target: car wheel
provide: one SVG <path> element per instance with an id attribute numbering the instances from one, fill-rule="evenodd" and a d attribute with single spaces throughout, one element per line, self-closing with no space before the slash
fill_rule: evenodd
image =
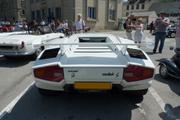
<path id="1" fill-rule="evenodd" d="M 162 78 L 168 78 L 168 74 L 166 65 L 162 64 L 160 64 L 159 73 Z"/>
<path id="2" fill-rule="evenodd" d="M 135 103 L 141 103 L 143 100 L 143 95 L 145 95 L 148 91 L 148 89 L 143 89 L 145 90 L 133 90 L 125 91 L 125 93 L 128 97 L 128 99 L 129 97 L 131 101 Z"/>
<path id="3" fill-rule="evenodd" d="M 141 96 L 145 95 L 148 91 L 148 89 L 145 89 L 141 90 L 133 90 L 125 91 L 129 94 L 127 95 L 137 96 Z"/>
<path id="4" fill-rule="evenodd" d="M 175 38 L 176 34 L 175 33 L 171 33 L 171 36 L 170 34 L 171 38 Z"/>

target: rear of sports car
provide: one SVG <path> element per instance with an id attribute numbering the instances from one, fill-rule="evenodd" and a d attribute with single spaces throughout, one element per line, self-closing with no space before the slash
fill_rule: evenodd
<path id="1" fill-rule="evenodd" d="M 87 91 L 95 90 L 99 91 L 104 90 L 111 90 L 116 87 L 121 89 L 125 91 L 146 91 L 150 86 L 151 81 L 154 75 L 154 66 L 152 62 L 148 56 L 144 52 L 138 48 L 134 49 L 135 48 L 128 48 L 125 54 L 121 53 L 117 53 L 109 47 L 101 46 L 96 47 L 78 46 L 73 50 L 69 49 L 66 53 L 62 53 L 60 48 L 47 49 L 43 51 L 35 63 L 33 67 L 33 72 L 34 74 L 36 87 L 42 90 L 49 90 L 62 91 L 66 90 L 70 88 L 77 90 Z"/>

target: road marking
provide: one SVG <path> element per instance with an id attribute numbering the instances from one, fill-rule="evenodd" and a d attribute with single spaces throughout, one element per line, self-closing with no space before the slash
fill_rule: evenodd
<path id="1" fill-rule="evenodd" d="M 160 107 L 163 112 L 166 113 L 169 118 L 173 119 L 177 118 L 176 117 L 173 113 L 171 109 L 168 107 L 166 107 L 166 105 L 162 98 L 160 97 L 154 88 L 150 87 L 149 90 L 149 91 L 156 101 Z"/>
<path id="2" fill-rule="evenodd" d="M 141 103 L 139 103 L 135 105 L 139 106 L 138 107 L 138 109 L 143 116 L 145 117 L 146 115 L 146 113 L 144 109 L 143 108 Z"/>
<path id="3" fill-rule="evenodd" d="M 10 113 L 11 112 L 13 108 L 16 104 L 22 97 L 29 89 L 35 82 L 34 81 L 29 85 L 27 85 L 29 86 L 25 89 L 14 99 L 1 111 L 0 112 L 0 119 L 8 113 Z"/>

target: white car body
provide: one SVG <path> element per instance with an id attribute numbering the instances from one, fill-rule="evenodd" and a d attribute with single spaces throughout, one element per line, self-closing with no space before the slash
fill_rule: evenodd
<path id="1" fill-rule="evenodd" d="M 35 84 L 37 88 L 48 90 L 52 90 L 61 91 L 65 90 L 67 85 L 73 86 L 73 88 L 83 90 L 92 90 L 110 89 L 114 86 L 118 86 L 122 87 L 122 90 L 144 90 L 149 88 L 152 78 L 153 80 L 155 66 L 146 53 L 136 46 L 133 41 L 129 40 L 109 34 L 93 33 L 88 33 L 86 34 L 76 34 L 67 39 L 61 44 L 61 48 L 50 48 L 45 50 L 41 53 L 32 67 L 35 79 Z M 137 74 L 137 79 L 139 80 L 129 81 L 125 80 L 125 76 L 128 80 L 127 75 L 132 78 L 133 72 Z M 140 74 L 135 71 L 131 71 L 125 73 L 129 67 L 131 65 L 132 70 L 137 68 L 141 72 Z M 87 41 L 91 39 L 104 39 L 100 42 L 90 43 Z M 132 52 L 137 51 L 142 54 L 143 58 L 139 58 L 138 54 Z M 127 50 L 130 50 L 132 55 L 136 54 L 133 58 Z M 55 55 L 48 57 L 51 53 Z M 138 79 L 141 77 L 142 81 Z M 52 75 L 54 78 L 51 79 Z"/>
<path id="2" fill-rule="evenodd" d="M 43 44 L 44 44 L 51 41 L 52 40 L 56 39 L 61 40 L 59 39 L 60 37 L 63 38 L 64 36 L 64 34 L 60 33 L 50 33 L 42 35 L 37 35 L 29 34 L 26 32 L 14 32 L 10 33 L 1 33 L 0 36 L 0 55 L 9 56 L 20 56 L 31 55 L 35 54 L 35 52 L 43 46 L 44 48 Z"/>
<path id="3" fill-rule="evenodd" d="M 4 32 L 0 33 L 0 38 L 6 37 L 11 35 L 24 34 L 27 32 L 25 31 L 16 31 L 14 32 Z"/>

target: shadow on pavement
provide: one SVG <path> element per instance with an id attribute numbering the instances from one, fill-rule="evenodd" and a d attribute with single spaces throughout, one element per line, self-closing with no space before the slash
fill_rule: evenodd
<path id="1" fill-rule="evenodd" d="M 165 109 L 166 112 L 163 112 L 158 115 L 164 120 L 179 120 L 180 118 L 180 106 L 173 108 L 170 104 L 166 104 L 164 109 Z"/>
<path id="2" fill-rule="evenodd" d="M 129 100 L 132 98 L 129 98 L 121 94 L 101 93 L 59 93 L 58 95 L 52 96 L 44 96 L 40 95 L 37 89 L 33 86 L 29 90 L 19 101 L 14 108 L 10 114 L 6 114 L 2 119 L 3 120 L 121 120 L 131 120 L 132 114 L 132 110 L 138 108 L 132 101 Z"/>
<path id="3" fill-rule="evenodd" d="M 146 54 L 151 55 L 155 54 L 152 52 L 146 52 Z"/>
<path id="4" fill-rule="evenodd" d="M 0 67 L 4 67 L 11 68 L 23 66 L 27 64 L 32 61 L 34 61 L 34 60 L 31 56 L 27 56 L 25 57 L 0 57 Z"/>
<path id="5" fill-rule="evenodd" d="M 158 81 L 166 84 L 169 85 L 170 89 L 175 93 L 180 96 L 180 81 L 174 78 L 170 77 L 167 79 L 165 79 L 161 78 L 159 74 L 156 74 L 154 78 L 154 79 Z"/>

